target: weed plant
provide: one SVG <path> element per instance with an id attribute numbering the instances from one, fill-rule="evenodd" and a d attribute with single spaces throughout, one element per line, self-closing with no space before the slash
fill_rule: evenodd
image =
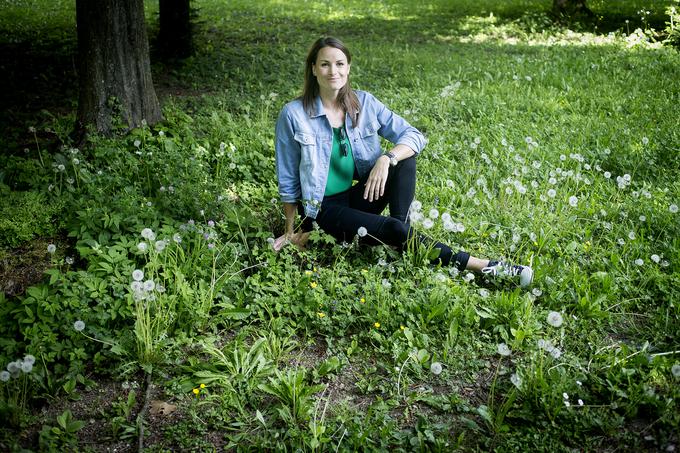
<path id="1" fill-rule="evenodd" d="M 183 415 L 157 428 L 154 449 L 226 449 L 547 451 L 623 449 L 671 451 L 678 446 L 680 362 L 680 205 L 679 55 L 672 46 L 677 34 L 677 2 L 588 2 L 598 17 L 587 23 L 556 21 L 548 13 L 548 1 L 388 2 L 224 2 L 196 1 L 195 56 L 174 65 L 154 61 L 154 80 L 163 100 L 165 122 L 106 137 L 93 136 L 79 149 L 68 138 L 74 115 L 59 109 L 12 114 L 3 120 L 0 143 L 7 152 L 0 171 L 0 244 L 5 252 L 34 238 L 48 240 L 46 277 L 18 296 L 0 295 L 0 363 L 16 363 L 16 357 L 33 357 L 30 376 L 8 369 L 0 373 L 0 408 L 12 423 L 1 428 L 0 445 L 9 448 L 74 448 L 86 439 L 76 413 L 61 411 L 56 422 L 39 411 L 107 379 L 134 379 L 153 368 L 157 384 Z M 384 246 L 364 247 L 359 239 L 340 245 L 320 231 L 312 232 L 307 250 L 287 246 L 277 255 L 268 244 L 284 230 L 274 171 L 273 126 L 279 109 L 300 92 L 305 52 L 315 39 L 328 33 L 344 40 L 353 52 L 352 84 L 373 94 L 425 133 L 430 142 L 418 160 L 418 187 L 409 220 L 420 233 L 479 255 L 532 264 L 536 281 L 529 289 L 491 285 L 471 273 L 428 265 L 428 248 L 417 243 L 402 254 Z M 36 55 L 50 48 L 68 59 L 75 53 L 74 2 L 13 1 L 0 12 L 0 44 L 7 49 L 25 45 Z M 108 441 L 128 441 L 138 434 L 133 421 L 137 394 L 131 393 L 105 410 Z M 56 67 L 47 66 L 44 82 L 74 103 L 73 87 L 65 89 Z M 17 433 L 29 431 L 32 420 L 40 420 L 39 446 Z M 153 29 L 157 7 L 147 3 L 147 16 Z"/>

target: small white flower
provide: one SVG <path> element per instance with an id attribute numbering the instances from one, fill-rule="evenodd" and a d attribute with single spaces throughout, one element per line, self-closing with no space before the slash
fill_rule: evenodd
<path id="1" fill-rule="evenodd" d="M 649 143 L 649 139 L 645 136 L 643 138 L 642 136 L 642 141 L 643 145 L 647 145 Z"/>
<path id="2" fill-rule="evenodd" d="M 153 280 L 149 279 L 150 280 L 146 280 L 143 285 L 144 290 L 148 292 L 153 291 L 155 288 L 155 284 Z"/>
<path id="3" fill-rule="evenodd" d="M 72 265 L 74 262 L 74 258 L 72 257 L 66 257 L 65 259 L 65 263 L 68 265 Z"/>
<path id="4" fill-rule="evenodd" d="M 497 345 L 497 352 L 502 356 L 507 356 L 511 355 L 511 351 L 507 344 L 503 343 L 501 343 Z"/>
<path id="5" fill-rule="evenodd" d="M 484 288 L 480 288 L 478 292 L 479 292 L 479 295 L 483 298 L 485 298 L 489 296 L 489 292 L 488 290 Z"/>
<path id="6" fill-rule="evenodd" d="M 422 208 L 422 204 L 421 202 L 417 200 L 413 200 L 413 201 L 411 204 L 411 210 L 414 211 L 418 211 Z"/>
<path id="7" fill-rule="evenodd" d="M 569 399 L 569 395 L 565 392 L 563 394 L 562 393 L 563 399 L 567 400 Z"/>
<path id="8" fill-rule="evenodd" d="M 160 240 L 155 242 L 155 248 L 157 252 L 161 252 L 165 249 L 166 245 L 166 243 L 164 240 Z"/>
<path id="9" fill-rule="evenodd" d="M 661 259 L 659 255 L 655 254 L 652 254 L 650 258 L 653 262 L 658 264 L 659 263 Z"/>
<path id="10" fill-rule="evenodd" d="M 644 261 L 641 259 L 639 258 L 634 261 L 634 263 L 638 266 L 642 266 L 644 265 Z"/>
<path id="11" fill-rule="evenodd" d="M 135 140 L 133 143 L 134 146 L 138 148 L 141 144 L 141 141 L 139 140 Z"/>
<path id="12" fill-rule="evenodd" d="M 47 247 L 47 252 L 51 254 L 54 254 L 56 251 L 56 246 L 53 244 L 49 244 Z"/>
<path id="13" fill-rule="evenodd" d="M 442 367 L 441 363 L 437 362 L 433 362 L 431 365 L 430 370 L 434 375 L 439 375 L 442 371 Z"/>
<path id="14" fill-rule="evenodd" d="M 582 386 L 583 385 L 581 381 L 579 380 L 577 380 L 575 381 L 578 386 Z"/>
<path id="15" fill-rule="evenodd" d="M 65 166 L 63 164 L 59 164 L 57 167 L 57 168 L 60 172 L 64 172 L 65 170 Z"/>
<path id="16" fill-rule="evenodd" d="M 547 323 L 554 327 L 560 327 L 563 323 L 563 319 L 562 315 L 558 312 L 554 311 L 552 311 L 548 314 L 547 319 Z"/>
<path id="17" fill-rule="evenodd" d="M 365 237 L 367 234 L 367 229 L 364 227 L 362 226 L 358 228 L 357 233 L 360 237 Z"/>
<path id="18" fill-rule="evenodd" d="M 577 401 L 579 405 L 579 406 L 583 406 L 584 404 L 583 400 L 582 399 L 578 399 L 578 401 Z"/>
<path id="19" fill-rule="evenodd" d="M 645 215 L 641 215 L 640 214 L 639 219 L 641 222 L 645 222 L 647 219 Z"/>
<path id="20" fill-rule="evenodd" d="M 631 230 L 628 234 L 628 238 L 631 240 L 634 240 L 636 237 L 635 233 L 632 231 Z"/>
<path id="21" fill-rule="evenodd" d="M 542 290 L 539 288 L 533 288 L 531 292 L 536 297 L 540 297 L 542 294 Z"/>
<path id="22" fill-rule="evenodd" d="M 519 389 L 521 389 L 522 381 L 521 377 L 516 373 L 513 373 L 510 378 L 511 383 L 516 387 Z"/>
<path id="23" fill-rule="evenodd" d="M 0 381 L 5 382 L 9 381 L 10 377 L 10 373 L 7 371 L 4 370 L 0 372 Z"/>
<path id="24" fill-rule="evenodd" d="M 669 211 L 672 213 L 677 213 L 679 210 L 678 206 L 675 204 L 671 204 L 669 207 Z"/>
<path id="25" fill-rule="evenodd" d="M 578 202 L 578 198 L 575 196 L 570 196 L 569 198 L 569 202 L 570 206 L 575 207 L 577 206 Z"/>
<path id="26" fill-rule="evenodd" d="M 133 280 L 138 281 L 139 281 L 143 280 L 144 276 L 144 275 L 143 271 L 139 269 L 135 269 L 132 274 Z"/>
<path id="27" fill-rule="evenodd" d="M 141 252 L 146 252 L 148 247 L 148 244 L 145 242 L 141 242 L 137 244 L 137 249 Z"/>
<path id="28" fill-rule="evenodd" d="M 79 320 L 78 320 L 74 322 L 73 326 L 75 330 L 79 332 L 84 330 L 85 326 L 85 324 L 83 321 Z"/>
<path id="29" fill-rule="evenodd" d="M 155 239 L 156 237 L 154 232 L 149 228 L 144 228 L 141 233 L 141 236 L 146 239 L 150 241 L 156 240 Z"/>
<path id="30" fill-rule="evenodd" d="M 570 407 L 570 402 L 566 400 L 563 401 L 563 402 L 566 407 Z"/>
<path id="31" fill-rule="evenodd" d="M 429 216 L 431 219 L 435 219 L 439 217 L 439 212 L 436 208 L 432 208 L 429 212 Z"/>
<path id="32" fill-rule="evenodd" d="M 475 277 L 473 273 L 468 272 L 463 276 L 463 280 L 468 283 L 474 280 Z"/>
<path id="33" fill-rule="evenodd" d="M 547 193 L 547 194 L 550 198 L 554 198 L 556 195 L 556 191 L 553 189 L 549 189 Z"/>

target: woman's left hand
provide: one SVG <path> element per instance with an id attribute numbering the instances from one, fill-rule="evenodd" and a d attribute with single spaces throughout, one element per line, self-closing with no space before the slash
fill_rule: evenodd
<path id="1" fill-rule="evenodd" d="M 378 200 L 384 193 L 388 175 L 390 162 L 387 156 L 384 155 L 378 158 L 368 177 L 366 184 L 365 183 L 364 199 L 368 199 L 371 202 Z"/>

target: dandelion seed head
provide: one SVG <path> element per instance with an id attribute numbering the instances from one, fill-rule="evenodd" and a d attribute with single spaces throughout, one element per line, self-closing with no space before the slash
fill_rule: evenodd
<path id="1" fill-rule="evenodd" d="M 5 382 L 9 381 L 10 377 L 10 373 L 7 371 L 4 370 L 0 372 L 0 380 L 1 382 Z"/>
<path id="2" fill-rule="evenodd" d="M 556 327 L 560 327 L 563 323 L 563 319 L 562 315 L 558 312 L 554 311 L 550 311 L 547 317 L 547 323 L 552 326 L 558 328 Z"/>
<path id="3" fill-rule="evenodd" d="M 583 400 L 582 399 L 578 399 L 578 401 L 577 401 L 579 406 L 583 406 L 584 404 Z"/>
<path id="4" fill-rule="evenodd" d="M 30 373 L 32 371 L 33 367 L 33 363 L 29 363 L 25 361 L 22 361 L 20 367 L 22 372 L 26 373 Z"/>
<path id="5" fill-rule="evenodd" d="M 143 280 L 144 276 L 144 275 L 143 271 L 139 269 L 135 269 L 132 273 L 133 280 L 138 281 L 139 281 Z"/>
<path id="6" fill-rule="evenodd" d="M 554 189 L 550 189 L 547 191 L 547 195 L 551 198 L 554 198 L 556 195 L 556 191 Z"/>
<path id="7" fill-rule="evenodd" d="M 411 204 L 411 210 L 414 211 L 418 211 L 422 208 L 422 204 L 421 202 L 417 200 L 413 200 L 413 201 Z"/>
<path id="8" fill-rule="evenodd" d="M 652 254 L 650 257 L 650 258 L 653 262 L 658 264 L 659 263 L 661 259 L 659 255 L 655 254 Z"/>
<path id="9" fill-rule="evenodd" d="M 434 225 L 434 224 L 433 220 L 429 218 L 425 218 L 422 223 L 423 228 L 427 229 L 431 229 Z"/>
<path id="10" fill-rule="evenodd" d="M 639 258 L 634 261 L 634 263 L 638 266 L 642 266 L 644 265 L 644 261 L 641 259 Z"/>
<path id="11" fill-rule="evenodd" d="M 143 284 L 143 289 L 148 292 L 153 291 L 155 288 L 155 283 L 153 280 L 149 279 L 150 280 L 146 280 Z"/>
<path id="12" fill-rule="evenodd" d="M 367 229 L 363 226 L 362 226 L 358 228 L 357 233 L 360 237 L 365 237 L 367 234 Z"/>
<path id="13" fill-rule="evenodd" d="M 78 320 L 74 322 L 73 326 L 75 330 L 79 332 L 84 330 L 85 326 L 85 324 L 82 320 Z"/>
<path id="14" fill-rule="evenodd" d="M 431 208 L 428 214 L 431 219 L 435 219 L 439 217 L 439 211 L 435 208 Z"/>
<path id="15" fill-rule="evenodd" d="M 149 228 L 144 228 L 141 232 L 141 236 L 146 239 L 150 241 L 156 240 L 155 239 L 156 237 L 154 232 Z"/>
<path id="16" fill-rule="evenodd" d="M 513 373 L 510 378 L 511 383 L 516 387 L 519 389 L 521 389 L 522 381 L 521 377 L 516 373 Z"/>
<path id="17" fill-rule="evenodd" d="M 671 368 L 671 372 L 674 377 L 676 378 L 680 378 L 680 364 L 674 364 Z"/>
<path id="18" fill-rule="evenodd" d="M 166 241 L 162 240 L 155 242 L 155 249 L 157 252 L 161 252 L 165 249 L 166 245 Z"/>
<path id="19" fill-rule="evenodd" d="M 559 359 L 562 353 L 561 350 L 555 347 L 550 352 L 551 356 L 555 359 Z"/>
<path id="20" fill-rule="evenodd" d="M 607 171 L 606 170 L 603 174 L 603 175 L 606 179 L 610 179 L 612 175 L 611 176 L 611 172 Z"/>
<path id="21" fill-rule="evenodd" d="M 677 204 L 671 204 L 669 207 L 669 211 L 672 213 L 678 213 L 679 209 Z"/>
<path id="22" fill-rule="evenodd" d="M 569 198 L 569 202 L 570 206 L 575 207 L 578 205 L 578 198 L 575 196 L 570 196 Z"/>
<path id="23" fill-rule="evenodd" d="M 145 242 L 141 242 L 137 244 L 137 249 L 141 252 L 146 252 L 148 248 L 148 244 Z"/>
<path id="24" fill-rule="evenodd" d="M 430 371 L 435 375 L 437 375 L 441 374 L 442 370 L 442 366 L 441 363 L 437 362 L 433 362 L 430 367 Z"/>
<path id="25" fill-rule="evenodd" d="M 505 343 L 499 343 L 497 346 L 497 352 L 502 356 L 507 356 L 511 355 L 511 351 L 507 344 Z"/>

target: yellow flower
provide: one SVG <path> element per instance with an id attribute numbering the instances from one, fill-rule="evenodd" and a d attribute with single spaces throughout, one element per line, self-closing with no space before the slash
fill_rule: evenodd
<path id="1" fill-rule="evenodd" d="M 206 385 L 202 383 L 200 385 L 201 390 L 202 389 L 206 388 Z"/>
<path id="2" fill-rule="evenodd" d="M 326 315 L 322 312 L 318 312 L 317 314 L 319 318 L 322 318 Z"/>
<path id="3" fill-rule="evenodd" d="M 379 322 L 375 322 L 374 325 L 375 328 L 380 328 L 381 324 Z"/>
<path id="4" fill-rule="evenodd" d="M 360 303 L 365 303 L 365 298 L 361 297 L 363 298 L 360 298 Z"/>
<path id="5" fill-rule="evenodd" d="M 197 395 L 199 394 L 200 390 L 198 388 L 194 388 L 193 391 L 194 394 Z"/>
<path id="6" fill-rule="evenodd" d="M 405 326 L 401 325 L 400 324 L 400 328 L 403 332 L 405 330 Z"/>
<path id="7" fill-rule="evenodd" d="M 312 289 L 316 288 L 317 286 L 317 282 L 311 282 L 310 285 Z"/>
<path id="8" fill-rule="evenodd" d="M 312 271 L 308 270 L 306 270 L 305 273 L 305 275 L 309 276 L 312 275 Z"/>
<path id="9" fill-rule="evenodd" d="M 364 268 L 364 269 L 361 270 L 362 273 L 367 273 L 368 271 L 368 270 Z"/>

